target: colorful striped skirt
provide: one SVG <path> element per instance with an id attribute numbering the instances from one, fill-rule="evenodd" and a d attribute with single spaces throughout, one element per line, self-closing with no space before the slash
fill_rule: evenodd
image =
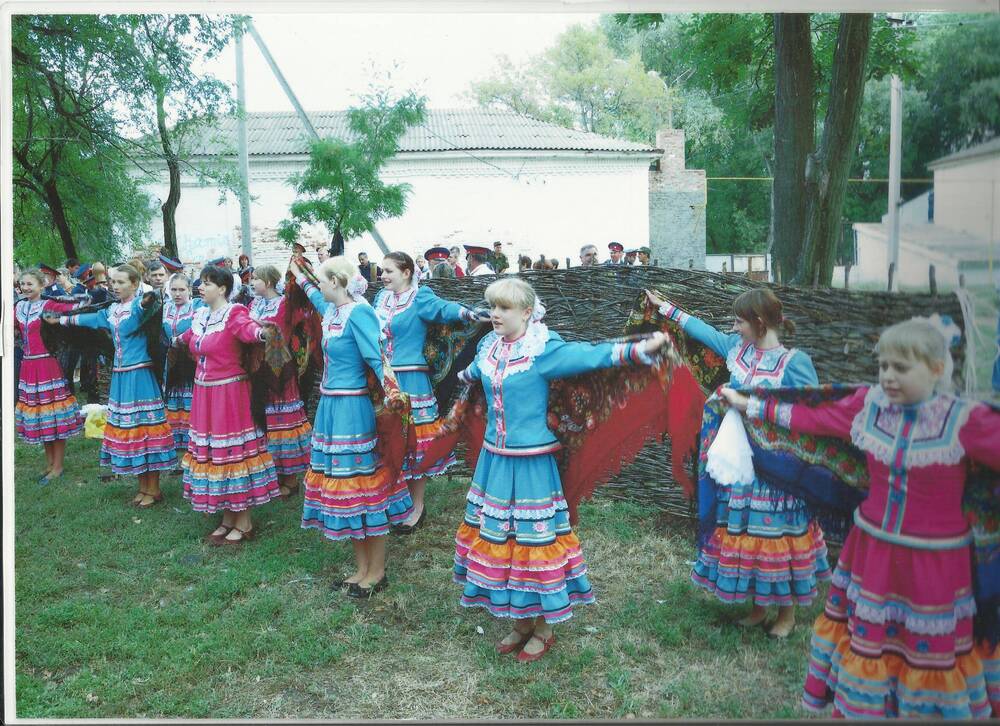
<path id="1" fill-rule="evenodd" d="M 188 450 L 191 405 L 193 392 L 193 383 L 191 384 L 179 385 L 166 391 L 164 397 L 166 414 L 166 418 L 171 428 L 174 441 L 174 448 L 182 454 Z"/>
<path id="2" fill-rule="evenodd" d="M 834 716 L 865 719 L 941 717 L 951 719 L 987 718 L 1000 712 L 1000 650 L 975 644 L 973 637 L 973 618 L 976 608 L 971 586 L 970 546 L 940 550 L 912 548 L 879 540 L 855 525 L 848 536 L 832 578 L 824 612 L 815 620 L 803 698 L 805 708 L 817 711 L 832 702 Z"/>
<path id="3" fill-rule="evenodd" d="M 310 461 L 310 446 L 312 429 L 307 419 L 305 407 L 301 398 L 296 379 L 292 376 L 281 395 L 268 400 L 265 411 L 267 423 L 267 445 L 273 459 L 278 475 L 292 475 L 306 471 Z"/>
<path id="4" fill-rule="evenodd" d="M 100 455 L 100 466 L 109 467 L 116 474 L 135 475 L 171 469 L 177 462 L 171 429 L 167 421 L 161 393 L 150 364 L 113 369 L 110 383 L 107 419 Z"/>
<path id="5" fill-rule="evenodd" d="M 18 394 L 15 409 L 15 423 L 16 433 L 22 441 L 32 444 L 40 444 L 65 439 L 81 433 L 84 421 L 75 397 L 69 390 L 57 360 L 48 354 L 34 356 L 26 356 L 22 358 L 18 381 Z"/>
<path id="6" fill-rule="evenodd" d="M 719 486 L 715 531 L 699 552 L 690 576 L 694 583 L 728 603 L 752 602 L 761 606 L 809 605 L 817 595 L 817 582 L 830 579 L 827 551 L 821 528 L 808 515 L 800 500 L 772 489 L 756 478 L 750 485 Z"/>
<path id="7" fill-rule="evenodd" d="M 320 530 L 329 540 L 360 539 L 388 534 L 390 524 L 402 523 L 412 511 L 412 502 L 404 480 L 393 480 L 379 462 L 374 412 L 366 388 L 347 395 L 322 395 L 317 410 L 313 429 L 310 468 L 304 479 L 305 487 L 302 528 Z"/>
<path id="8" fill-rule="evenodd" d="M 453 452 L 437 461 L 418 477 L 414 477 L 412 473 L 413 468 L 423 461 L 424 453 L 432 441 L 439 433 L 443 424 L 439 417 L 438 404 L 426 369 L 398 371 L 395 373 L 401 390 L 410 395 L 411 408 L 415 429 L 415 441 L 403 464 L 401 476 L 407 481 L 414 478 L 433 477 L 443 474 L 458 461 Z"/>
<path id="9" fill-rule="evenodd" d="M 468 495 L 464 520 L 457 532 L 453 580 L 464 588 L 460 603 L 466 607 L 483 607 L 496 617 L 527 618 L 543 616 L 547 623 L 555 623 L 570 619 L 573 606 L 595 602 L 578 538 L 572 531 L 556 462 L 551 454 L 518 457 L 496 454 L 482 450 Z"/>
<path id="10" fill-rule="evenodd" d="M 250 404 L 250 385 L 245 375 L 207 383 L 195 383 L 191 408 L 188 450 L 181 463 L 183 471 L 183 497 L 190 501 L 194 510 L 213 513 L 224 510 L 241 511 L 264 504 L 280 495 L 274 462 L 268 450 L 265 435 L 253 421 Z"/>

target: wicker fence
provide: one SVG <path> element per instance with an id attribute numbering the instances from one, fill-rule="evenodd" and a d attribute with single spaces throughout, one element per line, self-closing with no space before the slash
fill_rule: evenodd
<path id="1" fill-rule="evenodd" d="M 644 288 L 654 289 L 689 312 L 718 327 L 728 329 L 733 323 L 732 302 L 742 291 L 770 286 L 783 302 L 785 315 L 797 324 L 797 333 L 783 337 L 783 344 L 805 350 L 812 357 L 821 381 L 854 382 L 875 381 L 878 369 L 872 351 L 882 327 L 916 315 L 949 314 L 963 330 L 965 326 L 958 298 L 952 294 L 939 296 L 773 286 L 744 277 L 691 270 L 638 267 L 629 268 L 602 266 L 551 271 L 531 271 L 520 275 L 531 283 L 547 308 L 546 323 L 566 339 L 592 341 L 619 336 L 636 299 Z M 692 516 L 693 508 L 669 473 L 669 442 L 650 444 L 613 482 L 596 490 L 599 496 L 636 501 L 679 515 Z M 471 305 L 482 303 L 484 289 L 496 278 L 491 276 L 459 279 L 438 279 L 425 282 L 441 297 Z M 371 300 L 380 288 L 377 283 L 370 286 L 366 296 Z M 954 369 L 962 371 L 964 347 Z M 310 402 L 310 412 L 315 403 L 317 391 Z"/>

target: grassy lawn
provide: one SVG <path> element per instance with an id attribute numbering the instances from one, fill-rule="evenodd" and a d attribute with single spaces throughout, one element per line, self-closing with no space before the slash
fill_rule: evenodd
<path id="1" fill-rule="evenodd" d="M 390 588 L 363 605 L 328 590 L 329 578 L 349 568 L 350 548 L 300 529 L 301 500 L 268 504 L 255 512 L 262 536 L 241 550 L 219 550 L 200 542 L 215 520 L 193 512 L 181 498 L 179 479 L 165 479 L 166 503 L 149 511 L 129 508 L 134 479 L 105 485 L 97 481 L 98 442 L 79 438 L 69 441 L 67 479 L 42 489 L 35 484 L 42 450 L 19 445 L 16 452 L 16 591 L 17 715 L 24 718 L 91 717 L 286 718 L 603 718 L 628 717 L 777 718 L 802 716 L 798 701 L 805 670 L 809 627 L 822 602 L 800 614 L 800 624 L 787 642 L 771 642 L 762 630 L 746 631 L 728 623 L 742 614 L 695 590 L 687 578 L 694 545 L 691 523 L 654 514 L 634 505 L 599 501 L 582 507 L 580 533 L 598 600 L 557 629 L 558 643 L 543 661 L 524 666 L 492 649 L 510 626 L 458 605 L 459 587 L 451 583 L 453 539 L 463 506 L 466 482 L 458 478 L 430 486 L 428 524 L 413 537 L 390 539 Z"/>

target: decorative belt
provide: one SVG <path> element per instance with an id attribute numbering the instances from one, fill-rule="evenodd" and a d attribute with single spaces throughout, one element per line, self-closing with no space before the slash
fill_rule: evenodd
<path id="1" fill-rule="evenodd" d="M 363 396 L 368 394 L 368 388 L 350 389 L 332 389 L 321 386 L 319 390 L 320 390 L 321 395 L 332 396 Z"/>
<path id="2" fill-rule="evenodd" d="M 146 362 L 132 365 L 128 366 L 119 367 L 115 367 L 112 369 L 112 373 L 128 372 L 129 371 L 152 367 L 152 361 L 148 361 Z"/>
<path id="3" fill-rule="evenodd" d="M 243 381 L 248 379 L 248 375 L 244 374 L 223 379 L 210 381 L 198 380 L 197 378 L 193 383 L 205 387 L 213 387 L 225 385 L 236 382 Z"/>
<path id="4" fill-rule="evenodd" d="M 426 372 L 430 372 L 430 367 L 425 364 L 417 364 L 413 365 L 391 365 L 393 372 L 415 372 L 419 371 Z"/>
<path id="5" fill-rule="evenodd" d="M 22 360 L 32 360 L 46 358 L 52 358 L 53 356 L 47 353 L 31 355 L 22 356 Z"/>
<path id="6" fill-rule="evenodd" d="M 942 550 L 959 549 L 972 543 L 973 539 L 971 531 L 958 535 L 939 537 L 893 533 L 884 530 L 865 519 L 861 514 L 859 508 L 854 511 L 854 521 L 857 526 L 876 539 L 917 549 L 934 550 Z"/>
<path id="7" fill-rule="evenodd" d="M 487 441 L 483 441 L 483 448 L 492 453 L 507 456 L 533 456 L 551 453 L 560 449 L 562 445 L 557 441 L 545 444 L 540 444 L 535 446 L 514 448 L 496 446 Z"/>

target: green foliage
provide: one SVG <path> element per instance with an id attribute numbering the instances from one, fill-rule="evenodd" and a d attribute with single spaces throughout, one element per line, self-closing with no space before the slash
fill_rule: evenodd
<path id="1" fill-rule="evenodd" d="M 361 99 L 361 105 L 350 109 L 348 115 L 351 140 L 321 139 L 311 143 L 309 165 L 305 172 L 294 176 L 290 181 L 298 196 L 290 207 L 290 216 L 280 222 L 278 236 L 290 245 L 296 240 L 303 224 L 322 224 L 333 234 L 348 240 L 370 230 L 378 220 L 401 215 L 405 210 L 410 184 L 385 184 L 380 177 L 380 171 L 396 152 L 399 140 L 408 128 L 424 121 L 426 99 L 410 92 L 396 99 L 387 88 L 372 90 Z"/>

